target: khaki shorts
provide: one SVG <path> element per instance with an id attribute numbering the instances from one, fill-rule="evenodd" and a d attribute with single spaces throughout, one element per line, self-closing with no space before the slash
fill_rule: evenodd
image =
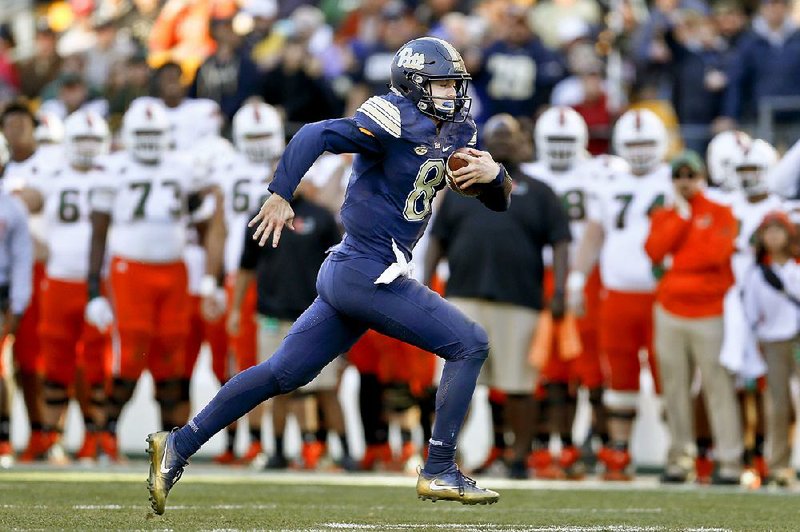
<path id="1" fill-rule="evenodd" d="M 448 299 L 469 318 L 484 327 L 488 335 L 490 348 L 489 357 L 483 367 L 478 383 L 513 394 L 524 394 L 533 392 L 538 373 L 528 364 L 528 354 L 538 318 L 538 312 L 529 308 L 511 304 L 491 302 L 476 299 L 452 298 Z"/>
<path id="2" fill-rule="evenodd" d="M 277 350 L 293 325 L 292 321 L 277 319 L 259 315 L 258 320 L 258 363 L 264 362 L 269 359 Z M 329 364 L 323 368 L 320 374 L 309 383 L 298 390 L 307 393 L 333 389 L 337 388 L 342 361 L 341 357 L 337 357 Z"/>

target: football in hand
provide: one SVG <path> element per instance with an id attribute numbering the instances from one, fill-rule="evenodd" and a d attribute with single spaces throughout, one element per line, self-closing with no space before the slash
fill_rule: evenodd
<path id="1" fill-rule="evenodd" d="M 462 195 L 469 197 L 474 197 L 480 194 L 481 190 L 480 184 L 475 184 L 465 188 L 460 187 L 455 181 L 452 175 L 452 173 L 467 166 L 468 162 L 464 159 L 455 156 L 456 154 L 461 153 L 470 154 L 469 150 L 466 148 L 460 148 L 456 150 L 448 157 L 446 167 L 446 181 L 449 187 L 454 191 Z"/>

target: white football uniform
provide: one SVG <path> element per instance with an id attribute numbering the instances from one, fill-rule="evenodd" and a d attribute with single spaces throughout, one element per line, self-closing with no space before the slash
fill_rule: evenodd
<path id="1" fill-rule="evenodd" d="M 263 164 L 255 164 L 240 154 L 236 153 L 222 161 L 213 169 L 213 180 L 221 188 L 224 198 L 224 211 L 227 230 L 224 265 L 227 273 L 235 273 L 239 267 L 248 222 L 263 203 L 269 195 L 267 188 L 272 176 L 272 169 Z"/>
<path id="2" fill-rule="evenodd" d="M 615 155 L 603 154 L 586 159 L 580 163 L 580 173 L 588 179 L 592 186 L 596 184 L 601 184 L 612 180 L 617 176 L 630 174 L 630 166 L 625 159 Z"/>
<path id="3" fill-rule="evenodd" d="M 91 204 L 93 210 L 110 213 L 112 217 L 112 227 L 109 243 L 110 255 L 143 263 L 162 264 L 181 261 L 187 240 L 187 226 L 189 219 L 187 208 L 189 195 L 205 188 L 208 184 L 204 175 L 198 175 L 196 168 L 189 159 L 174 153 L 167 153 L 158 165 L 145 165 L 134 160 L 129 154 L 121 152 L 104 159 L 101 164 L 106 170 L 102 183 L 93 194 Z"/>
<path id="4" fill-rule="evenodd" d="M 748 273 L 755 263 L 753 240 L 757 230 L 767 213 L 778 210 L 785 211 L 786 202 L 780 197 L 776 195 L 771 195 L 757 203 L 750 203 L 743 193 L 739 192 L 731 204 L 734 216 L 737 220 L 739 228 L 736 240 L 736 249 L 732 261 L 732 265 L 737 285 L 741 285 Z"/>
<path id="5" fill-rule="evenodd" d="M 581 170 L 582 164 L 566 172 L 553 172 L 546 163 L 540 162 L 530 163 L 521 166 L 521 171 L 528 176 L 539 180 L 551 187 L 557 196 L 561 199 L 567 213 L 570 224 L 570 230 L 572 238 L 569 250 L 570 261 L 574 261 L 579 246 L 584 234 L 587 218 L 587 203 L 590 193 L 590 181 Z M 547 267 L 552 266 L 552 249 L 548 246 L 544 251 L 543 256 L 544 262 Z"/>
<path id="6" fill-rule="evenodd" d="M 88 274 L 89 250 L 92 229 L 90 219 L 90 198 L 94 189 L 102 180 L 102 171 L 99 167 L 86 172 L 80 172 L 68 166 L 54 171 L 45 179 L 41 179 L 31 182 L 30 186 L 36 189 L 42 194 L 44 201 L 42 212 L 46 229 L 45 237 L 49 252 L 46 268 L 48 278 L 79 282 L 84 282 Z"/>
<path id="7" fill-rule="evenodd" d="M 673 193 L 669 165 L 663 164 L 649 174 L 640 177 L 629 174 L 618 175 L 600 186 L 594 187 L 588 205 L 588 218 L 602 224 L 605 238 L 600 257 L 600 269 L 603 286 L 615 291 L 648 293 L 654 291 L 656 283 L 652 271 L 652 264 L 644 249 L 650 228 L 650 214 L 653 209 L 670 201 Z"/>
<path id="8" fill-rule="evenodd" d="M 6 165 L 2 182 L 3 190 L 7 192 L 18 190 L 27 186 L 36 186 L 40 188 L 50 177 L 60 164 L 66 164 L 63 158 L 63 152 L 60 147 L 55 147 L 38 148 L 31 157 L 19 162 L 11 161 Z M 29 215 L 29 226 L 32 238 L 44 244 L 47 240 L 44 218 L 41 213 Z"/>

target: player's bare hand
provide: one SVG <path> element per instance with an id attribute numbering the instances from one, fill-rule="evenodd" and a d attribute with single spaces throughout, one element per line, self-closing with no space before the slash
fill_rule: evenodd
<path id="1" fill-rule="evenodd" d="M 241 316 L 239 309 L 231 309 L 228 315 L 228 318 L 226 324 L 226 330 L 229 335 L 234 337 L 239 335 Z"/>
<path id="2" fill-rule="evenodd" d="M 272 246 L 277 248 L 284 225 L 294 230 L 293 224 L 294 212 L 289 203 L 284 198 L 277 194 L 271 194 L 264 203 L 259 212 L 248 224 L 249 228 L 258 225 L 252 239 L 258 240 L 260 246 L 264 246 L 267 242 L 271 234 L 273 234 L 273 241 Z"/>
<path id="3" fill-rule="evenodd" d="M 492 182 L 497 176 L 500 170 L 499 164 L 495 162 L 489 152 L 468 148 L 466 153 L 462 152 L 456 153 L 452 156 L 465 160 L 468 164 L 464 167 L 453 172 L 452 175 L 456 183 L 462 188 L 467 188 L 475 184 Z"/>

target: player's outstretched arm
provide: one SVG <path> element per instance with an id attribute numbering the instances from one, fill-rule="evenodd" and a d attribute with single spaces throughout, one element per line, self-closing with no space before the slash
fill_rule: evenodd
<path id="1" fill-rule="evenodd" d="M 277 166 L 274 177 L 268 188 L 270 192 L 281 196 L 290 202 L 298 185 L 319 156 L 326 151 L 337 154 L 354 153 L 377 155 L 382 153 L 383 148 L 376 136 L 368 130 L 360 127 L 354 118 L 339 118 L 306 124 L 297 132 L 287 146 Z"/>
<path id="2" fill-rule="evenodd" d="M 273 234 L 273 248 L 278 246 L 284 225 L 294 230 L 293 224 L 294 212 L 288 201 L 278 194 L 273 193 L 264 203 L 259 211 L 253 219 L 249 222 L 248 226 L 253 227 L 257 225 L 256 229 L 253 235 L 253 240 L 258 240 L 260 246 L 264 246 L 268 241 L 270 234 Z"/>

